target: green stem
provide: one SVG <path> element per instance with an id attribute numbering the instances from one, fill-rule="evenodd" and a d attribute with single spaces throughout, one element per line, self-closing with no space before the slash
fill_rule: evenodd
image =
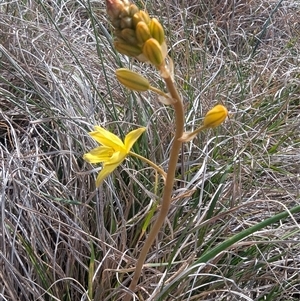
<path id="1" fill-rule="evenodd" d="M 164 179 L 165 181 L 166 177 L 166 174 L 164 170 L 150 160 L 134 152 L 130 151 L 129 154 L 132 156 L 134 156 L 141 160 L 145 162 L 156 170 Z"/>
<path id="2" fill-rule="evenodd" d="M 134 292 L 140 277 L 143 266 L 150 248 L 152 245 L 167 216 L 171 202 L 173 188 L 177 163 L 182 143 L 179 139 L 183 134 L 184 128 L 184 110 L 182 101 L 180 97 L 172 79 L 170 75 L 168 75 L 163 77 L 164 80 L 172 98 L 177 101 L 172 104 L 175 112 L 175 119 L 176 129 L 172 146 L 170 153 L 169 163 L 165 185 L 161 204 L 161 208 L 158 216 L 147 238 L 141 251 L 138 259 L 136 265 L 134 274 L 131 282 L 129 288 L 133 292 Z M 130 301 L 132 295 L 126 294 L 123 301 Z M 164 74 L 168 74 L 167 70 L 164 70 Z"/>

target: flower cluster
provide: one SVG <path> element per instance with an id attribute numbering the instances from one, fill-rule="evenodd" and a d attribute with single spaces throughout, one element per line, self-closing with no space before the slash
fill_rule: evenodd
<path id="1" fill-rule="evenodd" d="M 107 12 L 114 27 L 114 32 L 115 36 L 114 45 L 117 51 L 130 57 L 134 57 L 141 61 L 148 61 L 158 67 L 162 65 L 167 54 L 167 47 L 165 41 L 165 37 L 163 28 L 159 21 L 155 18 L 151 18 L 147 12 L 138 9 L 138 7 L 127 0 L 106 0 Z"/>
<path id="2" fill-rule="evenodd" d="M 149 61 L 161 71 L 164 69 L 164 63 L 167 52 L 167 49 L 163 27 L 156 18 L 150 18 L 147 12 L 140 10 L 128 0 L 106 0 L 107 13 L 114 28 L 115 39 L 114 44 L 117 51 L 130 57 L 134 57 L 142 61 Z M 159 101 L 166 105 L 173 105 L 177 114 L 177 118 L 180 122 L 182 129 L 176 140 L 180 143 L 190 141 L 198 135 L 202 130 L 219 126 L 226 118 L 228 114 L 227 108 L 222 105 L 217 105 L 207 112 L 204 118 L 202 125 L 192 132 L 183 132 L 184 119 L 183 116 L 183 109 L 177 109 L 183 104 L 177 92 L 170 74 L 166 77 L 162 75 L 171 90 L 168 94 L 155 87 L 151 86 L 147 78 L 131 70 L 125 68 L 121 68 L 116 71 L 116 76 L 120 83 L 131 90 L 140 92 L 144 92 L 150 90 L 159 95 Z M 90 163 L 102 163 L 103 167 L 96 180 L 97 188 L 105 178 L 119 166 L 128 155 L 133 155 L 144 161 L 154 168 L 165 178 L 165 172 L 159 167 L 149 160 L 131 151 L 133 145 L 145 130 L 145 128 L 140 128 L 133 131 L 128 134 L 123 142 L 115 135 L 101 127 L 95 125 L 95 130 L 88 134 L 102 145 L 97 147 L 84 155 L 84 159 Z M 178 121 L 176 125 L 178 128 Z"/>

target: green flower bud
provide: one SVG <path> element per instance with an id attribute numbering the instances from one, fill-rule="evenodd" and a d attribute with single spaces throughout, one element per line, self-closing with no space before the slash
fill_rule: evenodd
<path id="1" fill-rule="evenodd" d="M 205 116 L 203 123 L 203 126 L 206 128 L 213 128 L 219 126 L 226 118 L 228 114 L 227 108 L 222 105 L 217 105 L 210 110 L 209 110 Z"/>
<path id="2" fill-rule="evenodd" d="M 135 31 L 132 29 L 126 28 L 122 30 L 120 34 L 121 34 L 122 39 L 132 45 L 136 46 L 138 43 L 138 42 Z"/>
<path id="3" fill-rule="evenodd" d="M 116 70 L 116 76 L 120 83 L 131 90 L 138 91 L 145 91 L 149 90 L 150 86 L 150 85 L 147 79 L 135 72 L 124 68 L 121 68 Z"/>
<path id="4" fill-rule="evenodd" d="M 129 6 L 125 6 L 121 13 L 120 12 L 119 18 L 129 17 L 130 15 L 130 10 Z"/>
<path id="5" fill-rule="evenodd" d="M 162 26 L 158 20 L 156 18 L 152 18 L 152 19 L 149 25 L 149 28 L 151 36 L 159 42 L 159 44 L 162 44 L 165 40 L 164 30 Z"/>
<path id="6" fill-rule="evenodd" d="M 133 4 L 131 4 L 129 8 L 129 15 L 132 17 L 135 13 L 139 12 L 139 10 L 137 6 Z"/>
<path id="7" fill-rule="evenodd" d="M 134 46 L 129 44 L 125 41 L 120 39 L 118 39 L 114 41 L 114 46 L 116 50 L 122 54 L 132 57 L 135 57 L 141 54 L 143 54 L 142 53 L 141 49 L 137 46 Z"/>
<path id="8" fill-rule="evenodd" d="M 121 19 L 120 22 L 120 26 L 122 29 L 127 28 L 132 28 L 132 18 L 130 17 L 125 17 Z"/>
<path id="9" fill-rule="evenodd" d="M 144 11 L 140 11 L 135 14 L 134 14 L 132 18 L 133 22 L 133 26 L 136 27 L 137 24 L 142 21 L 144 22 L 148 25 L 149 24 L 151 20 L 149 14 Z"/>
<path id="10" fill-rule="evenodd" d="M 145 43 L 143 47 L 143 51 L 142 51 L 145 56 L 152 64 L 156 66 L 160 66 L 163 62 L 164 61 L 164 57 L 162 51 L 162 49 L 160 45 L 156 39 L 152 38 L 149 38 Z"/>
<path id="11" fill-rule="evenodd" d="M 149 28 L 146 24 L 145 22 L 141 21 L 136 25 L 136 36 L 139 42 L 139 43 L 144 44 L 147 40 L 151 38 L 151 36 Z"/>

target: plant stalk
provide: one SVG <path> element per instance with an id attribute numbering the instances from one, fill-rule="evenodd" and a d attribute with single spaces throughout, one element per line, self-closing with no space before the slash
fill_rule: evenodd
<path id="1" fill-rule="evenodd" d="M 145 261 L 148 253 L 152 245 L 168 214 L 171 201 L 174 182 L 177 163 L 182 144 L 182 142 L 178 139 L 183 135 L 184 129 L 184 112 L 183 103 L 179 94 L 170 75 L 162 77 L 166 84 L 168 90 L 172 98 L 176 101 L 172 104 L 175 112 L 175 131 L 174 140 L 171 149 L 168 169 L 165 184 L 164 191 L 162 199 L 161 208 L 158 216 L 146 240 L 138 258 L 132 280 L 129 287 L 130 291 L 134 292 L 138 283 L 142 270 Z M 131 296 L 128 292 L 124 298 L 124 301 L 130 301 Z"/>

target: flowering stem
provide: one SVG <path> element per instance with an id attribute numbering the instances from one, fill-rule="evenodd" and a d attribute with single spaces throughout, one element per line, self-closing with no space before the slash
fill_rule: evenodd
<path id="1" fill-rule="evenodd" d="M 153 91 L 154 92 L 155 92 L 160 95 L 163 96 L 168 99 L 169 97 L 170 99 L 170 96 L 159 89 L 152 86 L 150 86 L 149 89 Z"/>
<path id="2" fill-rule="evenodd" d="M 166 174 L 163 169 L 158 166 L 154 163 L 146 158 L 134 152 L 130 151 L 129 154 L 132 156 L 134 156 L 141 160 L 145 162 L 157 171 L 164 179 L 165 181 L 166 179 Z"/>
<path id="3" fill-rule="evenodd" d="M 208 127 L 205 125 L 200 126 L 199 128 L 192 132 L 188 134 L 189 137 L 193 137 L 197 135 L 202 131 Z"/>
<path id="4" fill-rule="evenodd" d="M 164 74 L 163 78 L 166 84 L 168 90 L 172 98 L 176 101 L 172 104 L 175 111 L 176 125 L 176 129 L 174 139 L 170 153 L 169 163 L 165 185 L 161 204 L 161 208 L 158 216 L 147 238 L 141 251 L 135 267 L 135 271 L 131 282 L 129 288 L 133 293 L 136 288 L 147 254 L 164 222 L 167 216 L 171 202 L 173 188 L 177 163 L 182 143 L 179 139 L 183 134 L 184 128 L 184 110 L 182 101 L 180 97 L 172 79 L 168 71 L 164 67 L 161 73 Z M 130 301 L 131 295 L 127 294 L 124 298 L 124 301 Z"/>
<path id="5" fill-rule="evenodd" d="M 205 125 L 200 126 L 199 128 L 192 132 L 185 132 L 182 137 L 179 138 L 180 141 L 184 142 L 188 142 L 192 140 L 194 138 L 202 131 L 208 127 Z"/>

